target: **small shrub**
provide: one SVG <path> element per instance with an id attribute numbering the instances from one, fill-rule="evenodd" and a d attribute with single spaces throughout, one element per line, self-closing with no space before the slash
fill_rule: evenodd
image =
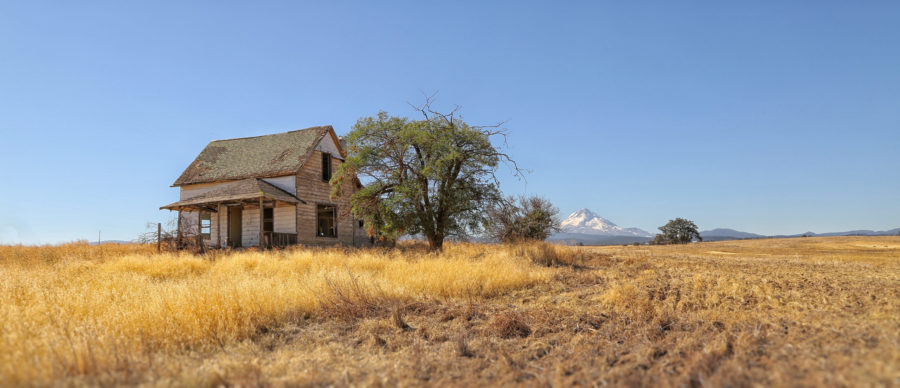
<path id="1" fill-rule="evenodd" d="M 394 308 L 392 315 L 392 321 L 396 327 L 402 330 L 409 330 L 413 329 L 402 319 L 400 312 L 400 308 Z"/>
<path id="2" fill-rule="evenodd" d="M 455 344 L 456 351 L 458 356 L 467 358 L 471 358 L 475 356 L 469 347 L 466 338 L 461 336 L 457 340 Z"/>
<path id="3" fill-rule="evenodd" d="M 387 304 L 397 304 L 381 290 L 375 286 L 364 284 L 360 281 L 359 277 L 349 274 L 349 280 L 345 282 L 340 282 L 333 279 L 326 279 L 326 283 L 330 293 L 321 296 L 321 305 L 324 311 L 330 316 L 347 320 L 352 320 L 377 315 L 386 309 Z M 399 319 L 399 310 L 395 311 Z"/>
<path id="4" fill-rule="evenodd" d="M 508 243 L 526 241 L 543 241 L 554 232 L 559 230 L 558 209 L 547 199 L 535 196 L 527 197 L 522 196 L 517 200 L 512 197 L 507 198 L 489 211 L 485 228 L 488 236 L 497 241 Z"/>
<path id="5" fill-rule="evenodd" d="M 573 266 L 582 264 L 584 260 L 584 253 L 578 250 L 555 244 L 543 242 L 536 242 L 532 243 L 523 243 L 511 245 L 514 255 L 526 258 L 533 263 L 541 266 L 548 267 L 567 265 Z"/>
<path id="6" fill-rule="evenodd" d="M 532 333 L 531 329 L 525 322 L 520 313 L 509 311 L 494 316 L 490 323 L 488 325 L 488 329 L 492 334 L 501 338 L 506 338 L 527 337 Z"/>

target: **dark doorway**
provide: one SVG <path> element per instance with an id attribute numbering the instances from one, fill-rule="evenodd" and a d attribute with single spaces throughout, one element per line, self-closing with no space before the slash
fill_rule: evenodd
<path id="1" fill-rule="evenodd" d="M 263 217 L 263 231 L 269 233 L 274 232 L 274 208 L 264 208 Z"/>
<path id="2" fill-rule="evenodd" d="M 241 247 L 242 231 L 242 208 L 238 207 L 228 207 L 228 235 L 229 247 L 234 248 Z"/>

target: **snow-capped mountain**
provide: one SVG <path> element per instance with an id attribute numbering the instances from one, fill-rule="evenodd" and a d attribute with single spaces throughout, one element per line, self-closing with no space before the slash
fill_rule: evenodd
<path id="1" fill-rule="evenodd" d="M 623 228 L 618 226 L 612 222 L 597 215 L 586 208 L 583 208 L 571 214 L 561 222 L 560 226 L 563 233 L 575 233 L 605 236 L 622 236 L 645 237 L 652 237 L 652 234 L 637 228 Z"/>

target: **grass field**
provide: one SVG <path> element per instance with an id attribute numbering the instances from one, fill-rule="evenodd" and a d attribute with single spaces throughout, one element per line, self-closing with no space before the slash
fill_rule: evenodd
<path id="1" fill-rule="evenodd" d="M 0 247 L 0 385 L 294 386 L 299 385 L 505 385 L 804 386 L 900 386 L 900 237 L 838 237 L 705 243 L 680 246 L 566 247 L 537 243 L 510 247 L 456 243 L 437 256 L 413 246 L 391 251 L 334 249 L 223 253 L 200 256 L 154 253 L 152 246 L 72 244 L 54 247 Z"/>

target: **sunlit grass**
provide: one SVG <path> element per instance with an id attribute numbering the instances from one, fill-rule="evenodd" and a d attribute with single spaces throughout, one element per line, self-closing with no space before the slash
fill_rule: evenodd
<path id="1" fill-rule="evenodd" d="M 528 259 L 514 255 L 509 250 L 466 244 L 450 245 L 440 257 L 417 249 L 387 251 L 373 250 L 305 249 L 269 252 L 251 251 L 202 257 L 186 254 L 155 254 L 147 247 L 78 245 L 38 248 L 0 247 L 0 317 L 0 347 L 0 385 L 39 381 L 61 375 L 88 374 L 131 367 L 148 354 L 202 349 L 239 341 L 270 325 L 304 315 L 316 314 L 335 292 L 351 288 L 399 302 L 425 298 L 485 298 L 550 279 L 551 270 L 533 265 Z"/>
<path id="2" fill-rule="evenodd" d="M 108 385 L 141 384 L 182 386 L 259 385 L 593 385 L 602 380 L 610 385 L 678 386 L 896 386 L 900 371 L 900 237 L 843 237 L 733 241 L 667 246 L 567 247 L 540 243 L 512 245 L 450 244 L 442 254 L 432 254 L 413 245 L 394 250 L 297 249 L 282 251 L 215 252 L 204 256 L 173 253 L 155 254 L 155 246 L 70 244 L 56 247 L 0 247 L 0 385 Z"/>

